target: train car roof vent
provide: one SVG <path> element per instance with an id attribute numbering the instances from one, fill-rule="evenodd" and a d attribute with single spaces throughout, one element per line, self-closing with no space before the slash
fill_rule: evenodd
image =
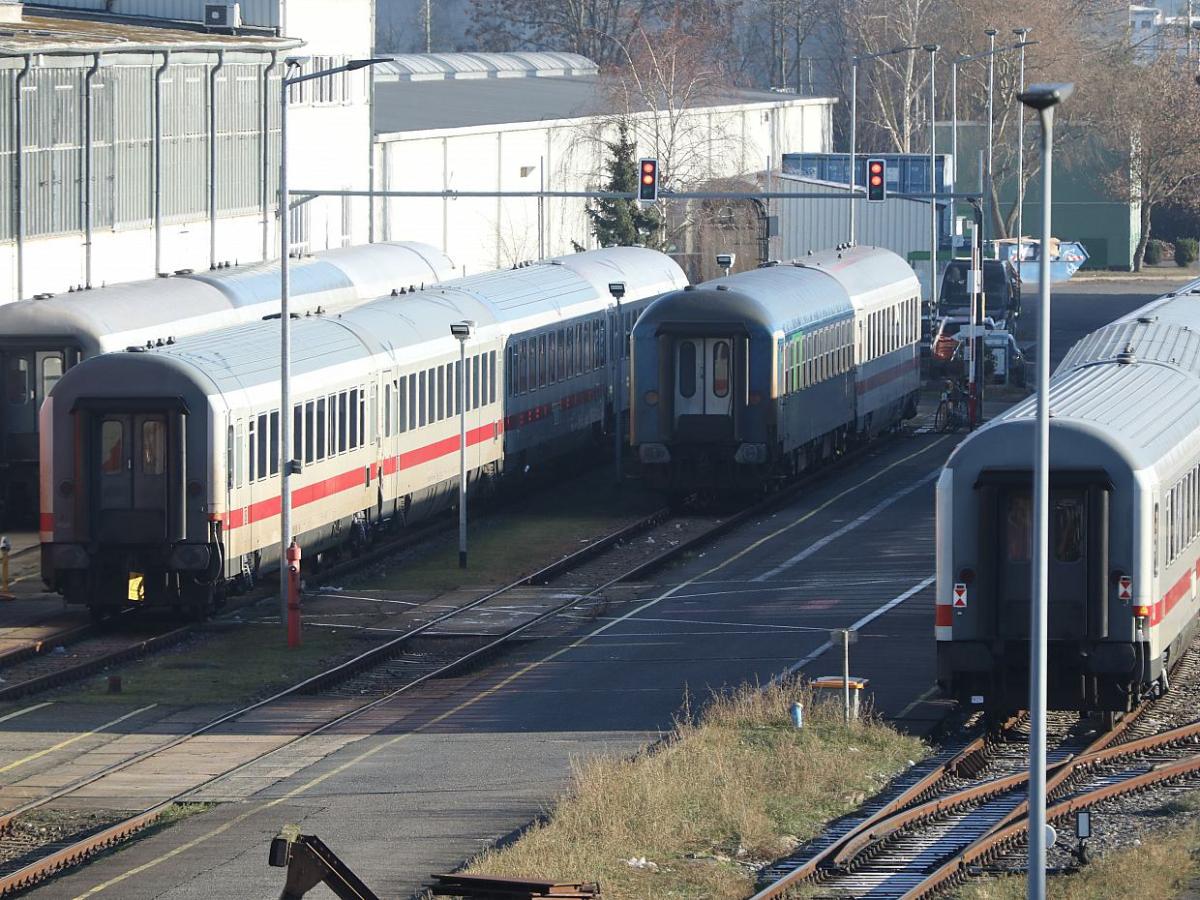
<path id="1" fill-rule="evenodd" d="M 1136 321 L 1140 324 L 1151 324 L 1158 318 L 1155 316 L 1139 316 Z"/>
<path id="2" fill-rule="evenodd" d="M 1119 365 L 1130 365 L 1136 363 L 1137 359 L 1134 353 L 1132 344 L 1127 344 L 1123 350 L 1117 355 L 1116 359 Z"/>
<path id="3" fill-rule="evenodd" d="M 173 336 L 168 336 L 166 343 L 169 347 L 176 343 L 176 338 Z"/>
<path id="4" fill-rule="evenodd" d="M 194 270 L 190 268 L 182 268 L 184 269 L 175 270 L 174 274 L 177 276 L 185 276 L 194 274 Z"/>
<path id="5" fill-rule="evenodd" d="M 126 348 L 126 352 L 135 353 L 142 353 L 146 352 L 146 348 L 141 346 L 129 346 Z"/>
<path id="6" fill-rule="evenodd" d="M 728 285 L 721 284 L 716 286 L 716 290 L 721 291 L 728 291 L 729 289 Z"/>
<path id="7" fill-rule="evenodd" d="M 695 286 L 696 285 L 688 284 L 684 286 L 684 290 L 687 291 L 693 291 L 696 289 Z"/>

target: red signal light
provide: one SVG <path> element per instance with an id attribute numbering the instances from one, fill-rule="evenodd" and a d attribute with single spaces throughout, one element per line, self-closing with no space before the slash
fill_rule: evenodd
<path id="1" fill-rule="evenodd" d="M 658 160 L 653 158 L 645 158 L 639 161 L 640 174 L 638 194 L 638 200 L 644 202 L 653 202 L 657 200 L 658 192 Z"/>
<path id="2" fill-rule="evenodd" d="M 886 198 L 886 161 L 878 158 L 867 160 L 867 200 L 871 202 L 883 202 Z"/>

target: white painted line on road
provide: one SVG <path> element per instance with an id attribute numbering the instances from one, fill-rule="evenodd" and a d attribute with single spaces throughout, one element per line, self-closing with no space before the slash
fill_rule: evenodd
<path id="1" fill-rule="evenodd" d="M 940 469 L 932 472 L 912 484 L 888 497 L 861 515 L 830 534 L 818 540 L 779 565 L 750 580 L 754 582 L 763 582 L 783 572 L 818 552 L 833 541 L 859 527 L 904 497 L 940 476 Z"/>
<path id="2" fill-rule="evenodd" d="M 318 592 L 307 596 L 315 598 L 358 600 L 379 603 L 389 603 L 410 606 L 416 606 L 421 605 L 419 602 L 351 595 L 338 592 Z"/>
<path id="3" fill-rule="evenodd" d="M 856 631 L 878 618 L 932 584 L 936 578 L 933 574 L 926 578 L 906 591 L 869 613 L 849 626 L 849 630 Z M 813 651 L 787 668 L 773 679 L 772 683 L 777 682 L 793 674 L 824 654 L 833 647 L 832 642 L 826 641 Z"/>
<path id="4" fill-rule="evenodd" d="M 820 628 L 808 626 L 767 623 L 731 622 L 689 619 L 638 617 L 638 622 L 651 622 L 673 624 L 684 624 L 726 626 L 736 628 L 746 628 L 787 631 L 820 632 L 827 632 L 828 628 Z"/>
<path id="5" fill-rule="evenodd" d="M 87 732 L 81 733 L 42 750 L 17 760 L 0 768 L 0 773 L 4 773 L 71 745 L 88 737 L 98 734 L 106 729 L 151 709 L 159 705 L 155 703 L 140 708 L 121 716 Z"/>
<path id="6" fill-rule="evenodd" d="M 5 715 L 0 718 L 0 723 L 19 717 L 45 707 L 52 705 L 52 701 L 46 701 L 34 705 Z"/>

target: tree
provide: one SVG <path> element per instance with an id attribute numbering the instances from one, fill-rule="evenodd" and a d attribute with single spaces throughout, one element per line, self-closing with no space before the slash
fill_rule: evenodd
<path id="1" fill-rule="evenodd" d="M 1105 131 L 1110 148 L 1120 154 L 1128 153 L 1128 170 L 1112 172 L 1105 177 L 1108 188 L 1122 198 L 1139 204 L 1141 232 L 1134 256 L 1134 270 L 1140 272 L 1152 226 L 1152 213 L 1169 204 L 1194 205 L 1200 198 L 1200 129 L 1195 125 L 1200 119 L 1200 96 L 1188 67 L 1171 53 L 1143 66 L 1131 61 L 1115 70 L 1107 86 L 1112 93 L 1105 104 L 1108 115 Z"/>
<path id="2" fill-rule="evenodd" d="M 651 206 L 643 206 L 639 202 L 619 199 L 600 199 L 586 209 L 592 227 L 592 231 L 601 247 L 624 246 L 655 246 L 662 223 L 658 210 Z M 605 167 L 609 177 L 602 190 L 617 192 L 637 192 L 639 177 L 636 156 L 636 144 L 630 133 L 629 121 L 621 118 L 617 124 L 617 136 L 612 140 L 604 142 L 609 154 Z"/>

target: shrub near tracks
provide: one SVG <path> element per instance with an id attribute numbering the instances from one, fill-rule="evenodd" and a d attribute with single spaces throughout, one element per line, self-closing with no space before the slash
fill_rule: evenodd
<path id="1" fill-rule="evenodd" d="M 817 834 L 828 821 L 851 810 L 927 751 L 921 743 L 871 719 L 845 727 L 840 704 L 814 703 L 808 691 L 794 683 L 760 689 L 748 686 L 716 697 L 694 721 L 680 721 L 666 740 L 631 759 L 598 758 L 579 763 L 570 792 L 557 803 L 546 822 L 536 823 L 513 845 L 483 854 L 468 868 L 472 873 L 600 880 L 607 898 L 743 898 L 752 892 L 758 866 Z M 791 725 L 790 710 L 794 698 L 805 704 L 805 729 L 798 731 Z M 645 857 L 645 867 L 626 861 Z"/>

